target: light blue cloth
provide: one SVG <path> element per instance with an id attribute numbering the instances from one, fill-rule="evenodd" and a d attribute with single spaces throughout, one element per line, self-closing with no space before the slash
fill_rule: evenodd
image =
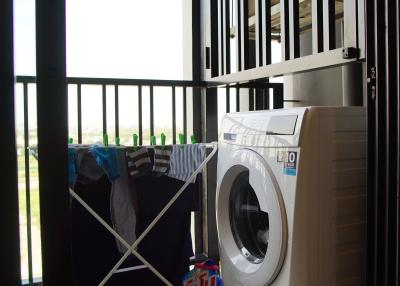
<path id="1" fill-rule="evenodd" d="M 112 182 L 119 178 L 120 174 L 120 171 L 118 165 L 115 147 L 105 147 L 101 145 L 94 145 L 90 147 L 90 151 L 93 156 L 96 160 L 97 164 L 102 168 L 108 177 L 110 181 L 111 182 Z"/>
<path id="2" fill-rule="evenodd" d="M 187 181 L 192 174 L 200 165 L 205 159 L 206 151 L 206 146 L 203 144 L 190 144 L 188 145 L 174 145 L 170 159 L 170 167 L 168 172 L 166 175 L 173 178 L 184 181 Z M 196 177 L 191 181 L 194 182 Z"/>

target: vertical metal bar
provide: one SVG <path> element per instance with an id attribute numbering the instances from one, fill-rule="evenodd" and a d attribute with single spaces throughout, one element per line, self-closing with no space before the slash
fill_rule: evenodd
<path id="1" fill-rule="evenodd" d="M 241 44 L 242 40 L 241 21 L 242 21 L 241 16 L 241 0 L 234 0 L 236 5 L 236 27 L 235 31 L 236 35 L 236 43 L 237 49 L 236 49 L 237 67 L 238 71 L 241 71 L 242 69 L 242 46 Z"/>
<path id="2" fill-rule="evenodd" d="M 388 233 L 387 224 L 387 193 L 388 187 L 386 183 L 385 175 L 387 171 L 385 159 L 386 157 L 386 129 L 387 125 L 385 113 L 386 115 L 386 77 L 385 62 L 386 58 L 385 53 L 385 16 L 385 1 L 377 0 L 375 2 L 376 11 L 375 9 L 375 42 L 376 78 L 376 120 L 377 124 L 376 128 L 375 149 L 375 166 L 377 167 L 375 187 L 378 214 L 377 237 L 377 262 L 377 285 L 389 285 L 387 279 L 387 255 L 388 257 L 387 240 Z"/>
<path id="3" fill-rule="evenodd" d="M 114 86 L 115 90 L 115 124 L 115 136 L 116 138 L 119 137 L 119 89 L 118 85 L 116 85 Z"/>
<path id="4" fill-rule="evenodd" d="M 2 185 L 0 193 L 0 201 L 2 205 L 0 209 L 0 224 L 3 230 L 0 239 L 0 251 L 1 255 L 0 264 L 0 275 L 2 284 L 13 286 L 21 285 L 20 268 L 20 249 L 19 226 L 18 191 L 17 158 L 15 126 L 14 64 L 13 9 L 13 0 L 2 0 L 0 3 L 0 91 L 0 112 L 1 116 L 0 125 L 0 133 L 3 140 L 0 140 L 0 159 L 8 165 L 0 173 L 0 181 Z"/>
<path id="5" fill-rule="evenodd" d="M 240 2 L 240 14 L 241 20 L 240 22 L 241 26 L 240 30 L 241 34 L 240 40 L 241 39 L 240 43 L 241 47 L 240 52 L 241 50 L 241 70 L 245 70 L 249 68 L 249 36 L 248 15 L 248 0 L 239 0 Z"/>
<path id="6" fill-rule="evenodd" d="M 344 47 L 357 47 L 358 49 L 358 36 L 357 32 L 358 28 L 358 15 L 357 11 L 358 11 L 357 7 L 358 5 L 357 1 L 343 1 L 343 5 L 344 19 L 343 23 L 344 25 L 344 30 L 343 41 Z M 384 17 L 384 15 L 381 16 Z"/>
<path id="7" fill-rule="evenodd" d="M 255 38 L 256 56 L 256 67 L 264 65 L 263 64 L 263 58 L 264 54 L 263 43 L 266 40 L 262 41 L 265 35 L 263 28 L 265 27 L 264 21 L 265 23 L 265 14 L 263 10 L 262 0 L 255 0 L 255 32 L 256 40 Z"/>
<path id="8" fill-rule="evenodd" d="M 264 108 L 264 89 L 258 88 L 256 89 L 255 90 L 255 110 L 263 110 Z"/>
<path id="9" fill-rule="evenodd" d="M 143 119 L 142 110 L 142 87 L 140 84 L 138 87 L 138 112 L 139 136 L 139 145 L 143 145 L 143 127 L 142 123 Z"/>
<path id="10" fill-rule="evenodd" d="M 300 55 L 300 39 L 299 18 L 299 0 L 291 0 L 293 1 L 289 1 L 289 11 L 290 39 L 289 37 L 290 43 L 290 59 L 298 58 Z"/>
<path id="11" fill-rule="evenodd" d="M 82 111 L 81 88 L 81 84 L 77 84 L 77 113 L 78 131 L 78 144 L 82 144 Z"/>
<path id="12" fill-rule="evenodd" d="M 396 2 L 392 1 L 386 0 L 386 79 L 386 123 L 386 166 L 387 170 L 386 177 L 386 183 L 388 187 L 388 194 L 386 199 L 388 224 L 387 251 L 387 259 L 388 285 L 394 285 L 398 284 L 397 277 L 397 246 L 398 242 L 397 231 L 397 178 L 398 174 L 397 161 L 392 159 L 400 156 L 397 152 L 397 138 L 400 131 L 397 122 L 398 113 L 399 113 L 397 98 L 398 79 L 396 61 L 397 63 L 397 51 L 398 47 L 397 34 L 397 19 Z"/>
<path id="13" fill-rule="evenodd" d="M 237 88 L 236 91 L 236 112 L 239 112 L 240 110 L 240 88 Z"/>
<path id="14" fill-rule="evenodd" d="M 262 63 L 263 65 L 267 65 L 271 64 L 272 60 L 272 50 L 271 43 L 272 39 L 271 32 L 272 34 L 271 25 L 271 0 L 263 0 L 265 1 L 261 1 L 262 17 L 262 55 L 263 53 L 262 59 Z"/>
<path id="15" fill-rule="evenodd" d="M 397 124 L 398 128 L 397 137 L 397 184 L 396 188 L 397 192 L 397 215 L 396 213 L 397 221 L 397 231 L 396 229 L 397 236 L 397 240 L 396 249 L 397 247 L 396 256 L 397 256 L 396 261 L 396 269 L 397 267 L 396 279 L 398 285 L 400 282 L 400 84 L 399 86 L 400 80 L 400 43 L 399 45 L 400 37 L 400 1 L 396 0 L 396 14 L 397 12 L 396 19 L 397 33 L 396 37 L 397 41 L 397 62 L 396 60 L 397 66 L 397 93 L 396 91 L 397 99 Z"/>
<path id="16" fill-rule="evenodd" d="M 37 113 L 39 168 L 40 210 L 41 226 L 43 285 L 72 285 L 70 221 L 70 199 L 68 189 L 68 151 L 67 147 L 68 133 L 68 105 L 66 71 L 65 0 L 56 1 L 36 1 L 36 63 L 37 85 Z"/>
<path id="17" fill-rule="evenodd" d="M 273 90 L 273 108 L 276 109 L 283 108 L 284 106 L 283 86 L 283 85 L 283 84 L 279 86 L 275 86 Z"/>
<path id="18" fill-rule="evenodd" d="M 285 61 L 290 59 L 290 36 L 289 38 L 290 33 L 289 26 L 290 28 L 289 21 L 289 0 L 281 0 L 280 3 L 280 11 L 281 11 L 280 15 L 281 19 L 280 18 L 281 32 L 281 37 L 282 57 L 282 61 Z"/>
<path id="19" fill-rule="evenodd" d="M 263 108 L 264 110 L 268 110 L 271 109 L 270 106 L 270 95 L 269 88 L 267 87 L 262 89 L 263 95 Z M 275 102 L 274 98 L 273 101 L 274 102 Z M 274 106 L 273 109 L 275 109 Z"/>
<path id="20" fill-rule="evenodd" d="M 223 75 L 224 73 L 224 23 L 224 18 L 223 13 L 224 15 L 223 7 L 223 3 L 221 3 L 225 0 L 216 0 L 218 3 L 218 53 L 219 71 L 219 75 Z"/>
<path id="21" fill-rule="evenodd" d="M 249 111 L 251 111 L 255 110 L 254 98 L 256 91 L 257 90 L 253 88 L 249 90 Z"/>
<path id="22" fill-rule="evenodd" d="M 324 51 L 328 51 L 333 49 L 336 47 L 335 22 L 335 0 L 323 0 L 323 24 L 324 46 Z M 350 2 L 348 1 L 342 1 L 345 2 Z M 354 1 L 349 1 L 352 2 Z"/>
<path id="23" fill-rule="evenodd" d="M 185 143 L 187 143 L 187 96 L 186 87 L 183 87 L 183 132 Z"/>
<path id="24" fill-rule="evenodd" d="M 229 86 L 226 86 L 226 113 L 229 113 L 230 111 L 230 90 Z"/>
<path id="25" fill-rule="evenodd" d="M 219 75 L 219 30 L 219 24 L 218 1 L 213 0 L 209 0 L 210 6 L 210 24 L 211 30 L 210 28 L 211 38 L 211 77 L 214 77 Z"/>
<path id="26" fill-rule="evenodd" d="M 318 53 L 323 52 L 323 43 L 324 39 L 323 28 L 323 1 L 321 0 L 312 0 L 312 40 L 313 52 L 314 54 Z"/>
<path id="27" fill-rule="evenodd" d="M 175 86 L 172 86 L 172 134 L 173 144 L 176 144 L 176 90 Z"/>
<path id="28" fill-rule="evenodd" d="M 154 99 L 153 90 L 153 86 L 150 86 L 150 136 L 154 136 Z"/>
<path id="29" fill-rule="evenodd" d="M 107 110 L 106 93 L 106 86 L 104 83 L 102 86 L 102 108 L 103 130 L 103 134 L 107 134 Z"/>
<path id="30" fill-rule="evenodd" d="M 25 81 L 23 84 L 23 94 L 24 116 L 24 148 L 25 170 L 25 183 L 26 205 L 27 234 L 28 266 L 28 274 L 29 282 L 31 283 L 33 282 L 32 263 L 32 241 L 31 220 L 31 209 L 30 202 L 31 204 L 30 193 L 30 175 L 29 152 L 28 148 L 29 146 L 29 122 L 28 103 L 29 105 L 28 96 L 28 85 Z"/>
<path id="31" fill-rule="evenodd" d="M 231 56 L 230 51 L 230 0 L 223 0 L 223 14 L 224 20 L 223 18 L 224 27 L 223 25 L 224 45 L 224 64 L 225 62 L 224 69 L 224 74 L 230 74 L 231 70 L 230 69 L 231 64 L 230 59 Z"/>

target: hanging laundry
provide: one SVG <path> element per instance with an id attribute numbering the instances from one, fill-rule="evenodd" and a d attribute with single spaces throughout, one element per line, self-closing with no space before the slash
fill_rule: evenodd
<path id="1" fill-rule="evenodd" d="M 129 175 L 133 178 L 145 175 L 150 171 L 151 171 L 152 165 L 148 152 L 147 147 L 143 147 L 136 150 L 135 148 L 127 148 L 126 151 L 126 156 L 128 168 Z"/>
<path id="2" fill-rule="evenodd" d="M 90 151 L 95 158 L 98 165 L 103 168 L 108 177 L 111 182 L 115 180 L 120 176 L 116 157 L 116 153 L 115 148 L 100 146 L 102 145 L 93 145 L 90 147 Z"/>
<path id="3" fill-rule="evenodd" d="M 114 230 L 127 242 L 131 245 L 136 241 L 136 228 L 137 214 L 136 215 L 137 206 L 136 197 L 133 183 L 130 185 L 125 150 L 122 148 L 116 148 L 116 153 L 118 168 L 120 172 L 120 176 L 116 180 L 112 182 L 110 204 L 111 217 Z M 117 245 L 120 253 L 125 253 L 128 249 L 116 238 Z"/>
<path id="4" fill-rule="evenodd" d="M 168 171 L 170 162 L 170 158 L 172 151 L 172 147 L 170 146 L 158 146 L 154 148 L 154 162 L 152 172 L 153 170 L 153 176 L 158 177 L 163 175 Z"/>
<path id="5" fill-rule="evenodd" d="M 83 145 L 79 146 L 70 146 L 69 149 L 75 149 L 76 155 L 76 164 L 77 176 L 76 180 L 85 185 L 89 184 L 100 179 L 105 173 L 101 167 L 97 164 L 96 160 L 89 150 L 90 146 L 88 145 Z M 69 162 L 70 165 L 74 163 Z"/>
<path id="6" fill-rule="evenodd" d="M 69 180 L 69 186 L 73 186 L 76 180 L 77 176 L 76 156 L 76 152 L 75 148 L 68 148 L 68 162 Z"/>
<path id="7" fill-rule="evenodd" d="M 206 148 L 204 144 L 192 144 L 188 145 L 174 145 L 170 159 L 170 168 L 166 175 L 170 177 L 178 179 L 183 181 L 187 181 L 194 171 L 198 168 L 205 158 Z M 194 182 L 196 178 L 191 181 Z"/>

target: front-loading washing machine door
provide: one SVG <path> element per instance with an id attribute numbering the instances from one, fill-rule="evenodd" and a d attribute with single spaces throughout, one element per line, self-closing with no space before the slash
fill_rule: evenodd
<path id="1" fill-rule="evenodd" d="M 218 170 L 223 175 L 218 185 L 217 196 L 217 222 L 222 261 L 223 265 L 235 276 L 235 280 L 243 285 L 260 286 L 270 285 L 281 269 L 285 256 L 287 244 L 287 227 L 286 214 L 281 193 L 276 180 L 266 161 L 257 153 L 248 149 L 241 149 L 233 153 L 231 158 Z"/>

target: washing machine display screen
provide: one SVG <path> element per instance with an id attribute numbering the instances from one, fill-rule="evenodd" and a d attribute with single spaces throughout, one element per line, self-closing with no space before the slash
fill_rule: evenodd
<path id="1" fill-rule="evenodd" d="M 230 221 L 235 241 L 244 256 L 252 263 L 262 263 L 268 248 L 269 230 L 269 220 L 268 213 L 261 211 L 257 197 L 249 182 L 249 172 L 246 171 L 239 174 L 233 183 L 230 195 Z"/>

